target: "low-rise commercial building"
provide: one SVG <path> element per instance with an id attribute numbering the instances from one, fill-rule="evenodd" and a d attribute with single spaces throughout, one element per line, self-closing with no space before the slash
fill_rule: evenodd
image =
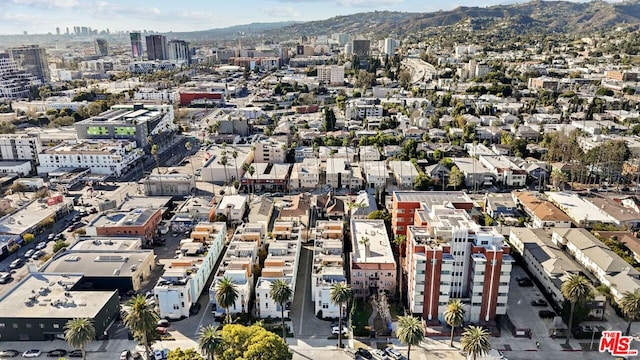
<path id="1" fill-rule="evenodd" d="M 183 196 L 191 194 L 195 188 L 196 184 L 194 176 L 189 174 L 160 174 L 154 173 L 147 176 L 139 181 L 146 196 Z"/>
<path id="2" fill-rule="evenodd" d="M 143 238 L 145 242 L 151 242 L 157 233 L 156 230 L 162 219 L 162 211 L 159 209 L 145 208 L 140 208 L 127 211 L 110 211 L 100 215 L 95 218 L 87 225 L 86 230 L 87 235 L 94 236 L 138 236 Z"/>

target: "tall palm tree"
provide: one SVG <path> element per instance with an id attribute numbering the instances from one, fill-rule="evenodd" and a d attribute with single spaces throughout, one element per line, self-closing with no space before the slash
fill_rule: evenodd
<path id="1" fill-rule="evenodd" d="M 236 180 L 239 181 L 240 181 L 239 177 L 239 173 L 237 163 L 238 152 L 235 150 L 233 150 L 231 154 L 231 155 L 234 160 L 234 164 L 236 175 Z"/>
<path id="2" fill-rule="evenodd" d="M 225 309 L 226 311 L 226 322 L 227 324 L 231 323 L 230 307 L 234 305 L 236 301 L 239 296 L 239 292 L 237 286 L 233 280 L 227 277 L 224 277 L 218 281 L 215 294 L 217 305 Z"/>
<path id="3" fill-rule="evenodd" d="M 278 279 L 271 283 L 269 295 L 275 302 L 279 304 L 281 312 L 282 330 L 283 341 L 284 339 L 286 342 L 286 333 L 284 311 L 285 305 L 291 300 L 293 296 L 293 292 L 291 288 L 287 282 L 281 279 Z"/>
<path id="4" fill-rule="evenodd" d="M 141 339 L 145 348 L 146 358 L 149 359 L 150 349 L 149 338 L 148 334 L 152 333 L 156 329 L 159 318 L 159 316 L 143 295 L 136 295 L 127 302 L 129 310 L 123 319 L 124 326 L 131 331 L 135 337 Z"/>
<path id="5" fill-rule="evenodd" d="M 224 151 L 223 149 L 219 162 L 222 166 L 223 164 L 225 175 L 225 185 L 229 185 L 228 171 L 227 170 L 228 160 L 225 149 Z"/>
<path id="6" fill-rule="evenodd" d="M 404 275 L 403 266 L 403 261 L 402 261 L 405 252 L 404 249 L 406 242 L 406 235 L 396 235 L 394 239 L 394 243 L 398 246 L 399 255 L 400 259 L 400 264 L 399 268 L 400 272 L 399 277 L 399 296 L 400 302 L 404 308 L 403 293 L 403 273 Z"/>
<path id="7" fill-rule="evenodd" d="M 396 335 L 401 343 L 408 345 L 407 360 L 409 360 L 410 356 L 411 346 L 420 344 L 424 340 L 425 336 L 425 329 L 422 320 L 416 317 L 409 315 L 405 316 L 398 317 L 398 326 L 396 330 Z"/>
<path id="8" fill-rule="evenodd" d="M 628 321 L 625 336 L 628 336 L 630 333 L 630 328 L 633 321 L 637 321 L 640 317 L 640 290 L 636 288 L 633 292 L 629 291 L 625 292 L 620 302 L 621 309 Z"/>
<path id="9" fill-rule="evenodd" d="M 185 144 L 185 149 L 190 153 L 193 147 L 193 146 L 191 142 L 187 141 Z M 195 178 L 195 173 L 193 165 L 193 161 L 190 161 L 191 171 L 192 169 L 192 175 L 194 178 L 194 186 L 196 181 Z M 196 191 L 197 193 L 197 186 L 195 186 Z"/>
<path id="10" fill-rule="evenodd" d="M 160 174 L 160 167 L 158 154 L 159 152 L 159 148 L 157 144 L 152 144 L 151 148 L 150 153 L 154 158 L 156 162 L 157 170 L 158 174 Z"/>
<path id="11" fill-rule="evenodd" d="M 249 172 L 250 178 L 253 178 L 254 172 L 255 174 L 255 169 L 253 165 L 250 165 L 247 171 Z M 255 191 L 255 181 L 252 181 L 252 184 L 253 190 L 251 191 L 252 195 Z"/>
<path id="12" fill-rule="evenodd" d="M 464 306 L 460 300 L 454 299 L 449 302 L 447 310 L 444 312 L 444 316 L 445 320 L 451 327 L 450 347 L 453 347 L 453 344 L 455 328 L 461 325 L 464 321 L 465 311 Z"/>
<path id="13" fill-rule="evenodd" d="M 211 325 L 200 328 L 198 340 L 199 347 L 202 353 L 210 360 L 215 360 L 215 351 L 222 341 L 222 337 L 219 330 Z"/>
<path id="14" fill-rule="evenodd" d="M 461 346 L 463 351 L 472 356 L 473 360 L 477 360 L 476 359 L 478 355 L 482 356 L 487 354 L 491 348 L 491 345 L 489 341 L 489 332 L 483 328 L 478 326 L 468 326 L 462 335 L 461 342 Z"/>
<path id="15" fill-rule="evenodd" d="M 347 303 L 351 300 L 353 296 L 353 292 L 350 286 L 343 282 L 339 282 L 332 285 L 330 289 L 330 301 L 339 307 L 339 320 L 338 324 L 339 328 L 338 335 L 339 343 L 339 347 L 342 348 L 342 331 L 343 309 Z"/>
<path id="16" fill-rule="evenodd" d="M 367 252 L 369 251 L 367 251 L 370 245 L 370 240 L 368 237 L 364 236 L 357 242 L 360 244 L 363 246 L 364 246 L 365 250 L 364 260 L 366 263 Z"/>
<path id="17" fill-rule="evenodd" d="M 64 336 L 66 341 L 71 347 L 80 349 L 82 354 L 82 358 L 86 360 L 86 353 L 85 346 L 96 338 L 96 331 L 92 322 L 87 318 L 77 318 L 66 321 L 65 330 Z"/>
<path id="18" fill-rule="evenodd" d="M 594 291 L 592 286 L 586 278 L 580 275 L 572 274 L 561 286 L 561 292 L 565 298 L 565 299 L 569 301 L 571 305 L 569 319 L 567 335 L 565 345 L 569 345 L 573 323 L 573 320 L 576 304 L 581 303 L 590 299 L 593 298 Z"/>

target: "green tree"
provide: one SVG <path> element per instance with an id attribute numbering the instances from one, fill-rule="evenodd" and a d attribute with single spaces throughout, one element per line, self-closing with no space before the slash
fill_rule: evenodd
<path id="1" fill-rule="evenodd" d="M 398 80 L 401 86 L 405 89 L 407 89 L 411 82 L 412 77 L 410 72 L 406 70 L 401 70 L 399 74 L 398 75 Z"/>
<path id="2" fill-rule="evenodd" d="M 433 184 L 433 180 L 427 175 L 423 173 L 419 173 L 414 179 L 414 188 L 415 190 L 424 191 L 429 189 Z"/>
<path id="3" fill-rule="evenodd" d="M 467 354 L 472 356 L 473 360 L 477 360 L 477 356 L 482 356 L 487 354 L 491 348 L 491 345 L 489 341 L 489 335 L 488 331 L 481 327 L 477 326 L 468 326 L 462 335 L 461 342 L 462 350 L 466 352 Z"/>
<path id="4" fill-rule="evenodd" d="M 82 358 L 86 360 L 85 346 L 96 338 L 96 331 L 92 322 L 87 318 L 75 318 L 67 321 L 65 325 L 65 330 L 64 337 L 68 344 L 73 348 L 81 350 Z"/>
<path id="5" fill-rule="evenodd" d="M 59 251 L 61 249 L 69 246 L 70 244 L 67 242 L 63 240 L 57 240 L 54 244 L 53 249 L 53 253 L 55 253 Z"/>
<path id="6" fill-rule="evenodd" d="M 637 321 L 640 317 L 640 289 L 636 289 L 633 291 L 628 291 L 624 293 L 622 298 L 620 302 L 620 305 L 622 312 L 626 318 L 627 322 L 627 327 L 625 332 L 625 336 L 629 336 L 630 332 L 630 328 L 633 321 Z"/>
<path id="7" fill-rule="evenodd" d="M 403 291 L 403 269 L 402 265 L 403 263 L 402 259 L 404 258 L 406 251 L 405 252 L 406 240 L 407 240 L 405 235 L 396 235 L 394 239 L 394 244 L 398 246 L 398 250 L 400 259 L 399 274 L 399 298 L 402 305 L 404 306 Z"/>
<path id="8" fill-rule="evenodd" d="M 222 341 L 222 337 L 220 331 L 215 327 L 209 325 L 205 327 L 201 327 L 198 338 L 198 342 L 201 352 L 211 360 L 215 360 L 215 351 L 220 345 Z"/>
<path id="9" fill-rule="evenodd" d="M 237 286 L 233 280 L 227 277 L 223 277 L 223 278 L 219 280 L 216 286 L 215 292 L 215 296 L 217 305 L 225 309 L 226 313 L 226 323 L 229 324 L 231 323 L 231 318 L 230 309 L 235 303 L 239 296 L 239 292 Z"/>
<path id="10" fill-rule="evenodd" d="M 285 340 L 287 333 L 285 323 L 284 310 L 287 303 L 291 301 L 293 296 L 293 292 L 289 284 L 285 281 L 281 279 L 278 279 L 271 283 L 269 295 L 280 307 L 281 315 L 282 336 Z"/>
<path id="11" fill-rule="evenodd" d="M 175 348 L 177 349 L 170 350 L 167 357 L 167 360 L 203 360 L 203 358 L 196 350 L 192 348 L 187 349 Z"/>
<path id="12" fill-rule="evenodd" d="M 216 351 L 219 360 L 236 360 L 240 359 L 255 360 L 292 360 L 292 354 L 287 345 L 281 337 L 269 331 L 258 325 L 246 326 L 235 324 L 229 324 L 224 326 L 221 332 L 222 342 Z"/>
<path id="13" fill-rule="evenodd" d="M 156 162 L 156 165 L 158 174 L 160 174 L 160 170 L 159 155 L 159 148 L 157 144 L 152 144 L 151 148 L 150 153 L 154 158 Z"/>
<path id="14" fill-rule="evenodd" d="M 464 176 L 464 174 L 460 171 L 458 167 L 454 165 L 451 169 L 449 176 L 448 185 L 451 186 L 455 189 L 456 189 L 463 184 Z"/>
<path id="15" fill-rule="evenodd" d="M 396 335 L 401 343 L 406 344 L 408 348 L 407 355 L 407 360 L 411 360 L 410 359 L 411 346 L 420 344 L 424 340 L 425 336 L 425 329 L 422 320 L 416 317 L 415 317 L 409 315 L 405 316 L 398 317 L 398 326 L 396 330 Z"/>
<path id="16" fill-rule="evenodd" d="M 565 344 L 569 345 L 573 325 L 573 321 L 576 304 L 585 302 L 593 298 L 594 291 L 592 286 L 586 278 L 580 275 L 572 274 L 561 286 L 561 292 L 565 298 L 565 299 L 569 301 L 571 305 L 568 324 L 568 329 Z"/>
<path id="17" fill-rule="evenodd" d="M 328 132 L 331 131 L 335 131 L 336 122 L 336 118 L 335 114 L 331 108 L 327 107 L 326 106 L 323 113 L 324 115 L 324 119 L 323 130 Z"/>
<path id="18" fill-rule="evenodd" d="M 35 240 L 35 235 L 30 233 L 25 233 L 22 238 L 23 238 L 24 243 L 28 244 Z"/>
<path id="19" fill-rule="evenodd" d="M 150 334 L 154 334 L 156 331 L 157 323 L 159 319 L 158 315 L 143 295 L 136 295 L 127 302 L 129 309 L 123 319 L 123 322 L 125 326 L 134 336 L 140 340 L 145 348 L 146 358 L 149 359 L 150 353 L 150 342 L 152 339 Z"/>
<path id="20" fill-rule="evenodd" d="M 460 300 L 454 299 L 449 302 L 447 310 L 444 313 L 444 318 L 447 323 L 451 326 L 450 347 L 453 347 L 453 343 L 455 330 L 456 327 L 461 326 L 464 321 L 465 311 L 464 306 Z"/>
<path id="21" fill-rule="evenodd" d="M 342 341 L 342 331 L 343 309 L 346 305 L 353 297 L 353 292 L 350 286 L 343 282 L 335 283 L 331 286 L 329 296 L 332 303 L 338 306 L 339 310 L 339 320 L 338 325 L 339 329 L 338 333 L 339 345 L 340 348 L 343 348 Z"/>

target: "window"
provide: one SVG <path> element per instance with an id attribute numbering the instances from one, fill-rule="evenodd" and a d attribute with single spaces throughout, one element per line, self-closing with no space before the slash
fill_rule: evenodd
<path id="1" fill-rule="evenodd" d="M 54 329 L 59 329 L 60 327 L 60 325 L 56 323 L 54 323 L 53 326 Z"/>
<path id="2" fill-rule="evenodd" d="M 497 303 L 497 307 L 503 307 L 507 304 L 504 303 Z"/>
<path id="3" fill-rule="evenodd" d="M 176 304 L 173 305 L 173 310 L 179 310 L 179 306 Z"/>
<path id="4" fill-rule="evenodd" d="M 327 303 L 323 303 L 322 306 L 323 309 L 328 309 L 329 307 Z"/>
<path id="5" fill-rule="evenodd" d="M 44 324 L 42 323 L 40 323 L 39 326 L 41 329 L 44 329 Z"/>
<path id="6" fill-rule="evenodd" d="M 481 306 L 481 303 L 475 302 L 471 304 L 473 305 L 471 306 Z"/>
<path id="7" fill-rule="evenodd" d="M 265 302 L 265 308 L 268 309 L 269 305 L 269 303 L 267 302 Z"/>
<path id="8" fill-rule="evenodd" d="M 27 323 L 26 326 L 27 329 L 31 329 L 32 328 L 32 324 L 31 323 Z"/>
<path id="9" fill-rule="evenodd" d="M 0 328 L 4 328 L 5 327 L 5 323 L 0 323 Z"/>
<path id="10" fill-rule="evenodd" d="M 16 323 L 14 323 L 12 324 L 13 328 L 17 329 L 18 328 L 18 324 Z"/>

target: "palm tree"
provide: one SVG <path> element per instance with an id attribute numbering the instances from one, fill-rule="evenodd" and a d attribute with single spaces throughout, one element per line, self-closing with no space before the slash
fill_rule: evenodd
<path id="1" fill-rule="evenodd" d="M 565 345 L 569 345 L 573 323 L 573 320 L 576 304 L 581 303 L 590 299 L 593 298 L 593 287 L 585 277 L 573 273 L 561 286 L 561 292 L 565 298 L 565 299 L 569 301 L 571 305 L 569 319 L 567 335 Z"/>
<path id="2" fill-rule="evenodd" d="M 338 324 L 339 330 L 338 332 L 339 346 L 341 349 L 343 347 L 342 342 L 342 330 L 343 308 L 350 301 L 353 296 L 353 292 L 350 286 L 343 282 L 339 282 L 332 285 L 330 289 L 330 301 L 339 307 L 339 320 Z"/>
<path id="3" fill-rule="evenodd" d="M 232 158 L 234 159 L 234 163 L 236 175 L 236 180 L 239 181 L 239 173 L 237 163 L 238 152 L 235 150 L 233 150 L 231 154 Z"/>
<path id="4" fill-rule="evenodd" d="M 220 164 L 223 165 L 225 174 L 225 185 L 229 186 L 229 182 L 227 169 L 228 159 L 226 153 L 227 152 L 223 150 L 221 154 L 221 157 L 219 161 Z"/>
<path id="5" fill-rule="evenodd" d="M 146 358 L 149 359 L 150 349 L 148 335 L 156 329 L 159 318 L 157 313 L 147 301 L 143 295 L 137 295 L 126 302 L 129 309 L 123 320 L 125 327 L 131 331 L 137 338 L 141 339 L 145 348 Z"/>
<path id="6" fill-rule="evenodd" d="M 211 325 L 200 328 L 198 340 L 200 351 L 210 360 L 215 359 L 215 351 L 222 341 L 222 337 L 219 330 Z"/>
<path id="7" fill-rule="evenodd" d="M 220 122 L 219 121 L 215 121 L 210 127 L 210 132 L 212 133 L 216 133 L 216 135 L 218 131 L 220 126 Z"/>
<path id="8" fill-rule="evenodd" d="M 239 296 L 239 292 L 235 283 L 233 280 L 227 277 L 224 277 L 218 281 L 215 295 L 216 301 L 218 305 L 226 310 L 226 324 L 231 323 L 230 307 L 234 305 L 236 301 Z"/>
<path id="9" fill-rule="evenodd" d="M 71 347 L 80 349 L 82 354 L 82 358 L 86 360 L 86 355 L 85 346 L 96 338 L 96 331 L 92 322 L 87 318 L 77 318 L 66 321 L 65 330 L 64 336 L 66 341 Z"/>
<path id="10" fill-rule="evenodd" d="M 450 347 L 453 347 L 453 344 L 455 328 L 461 325 L 464 321 L 465 311 L 464 306 L 460 300 L 455 299 L 449 302 L 448 307 L 444 314 L 445 321 L 451 326 L 451 330 Z"/>
<path id="11" fill-rule="evenodd" d="M 187 141 L 185 144 L 185 149 L 189 152 L 192 150 L 193 146 L 191 142 Z M 194 185 L 195 183 L 195 173 L 192 160 L 190 162 L 192 173 L 193 178 L 194 176 Z M 197 193 L 197 186 L 195 186 L 196 191 Z"/>
<path id="12" fill-rule="evenodd" d="M 367 254 L 370 244 L 370 240 L 367 236 L 363 237 L 357 242 L 360 244 L 364 246 L 365 250 L 364 260 L 366 263 L 366 258 Z"/>
<path id="13" fill-rule="evenodd" d="M 553 185 L 556 189 L 560 189 L 568 182 L 567 175 L 563 172 L 557 169 L 553 169 L 551 173 L 551 180 Z"/>
<path id="14" fill-rule="evenodd" d="M 625 334 L 627 337 L 630 333 L 630 329 L 632 321 L 637 321 L 640 317 L 640 290 L 636 288 L 633 292 L 629 291 L 625 292 L 620 302 L 620 307 L 628 322 Z"/>
<path id="15" fill-rule="evenodd" d="M 253 165 L 250 165 L 248 169 L 248 172 L 250 176 L 250 178 L 253 178 L 254 172 L 255 174 L 255 169 Z M 255 183 L 256 182 L 252 181 L 253 189 L 251 192 L 253 194 L 255 191 Z"/>
<path id="16" fill-rule="evenodd" d="M 489 341 L 489 332 L 483 328 L 478 326 L 470 326 L 462 333 L 461 344 L 462 350 L 468 354 L 472 356 L 473 360 L 477 360 L 476 359 L 478 355 L 482 356 L 487 354 L 491 348 L 491 345 Z"/>
<path id="17" fill-rule="evenodd" d="M 398 317 L 398 326 L 396 330 L 396 335 L 401 343 L 408 345 L 407 360 L 409 360 L 410 356 L 411 346 L 420 344 L 424 340 L 425 336 L 425 329 L 422 320 L 416 317 L 409 315 L 405 316 Z"/>
<path id="18" fill-rule="evenodd" d="M 602 316 L 601 320 L 604 320 L 607 304 L 610 301 L 611 297 L 611 292 L 610 287 L 604 284 L 602 284 L 595 288 L 595 290 L 598 294 L 603 296 L 606 298 L 604 303 Z"/>
<path id="19" fill-rule="evenodd" d="M 404 308 L 403 294 L 402 289 L 403 291 L 403 260 L 402 262 L 403 257 L 404 249 L 406 242 L 406 235 L 396 235 L 394 239 L 394 243 L 398 246 L 400 260 L 400 264 L 399 268 L 400 272 L 399 280 L 398 285 L 399 283 L 399 296 L 400 302 Z"/>
<path id="20" fill-rule="evenodd" d="M 291 288 L 287 282 L 281 279 L 278 279 L 271 283 L 270 291 L 269 295 L 276 303 L 280 305 L 282 326 L 282 332 L 283 340 L 286 340 L 286 333 L 284 311 L 285 304 L 292 300 L 293 292 Z"/>
<path id="21" fill-rule="evenodd" d="M 159 148 L 157 144 L 152 144 L 151 148 L 150 153 L 154 158 L 156 162 L 157 170 L 158 174 L 160 174 L 160 167 L 158 154 L 159 150 Z"/>

